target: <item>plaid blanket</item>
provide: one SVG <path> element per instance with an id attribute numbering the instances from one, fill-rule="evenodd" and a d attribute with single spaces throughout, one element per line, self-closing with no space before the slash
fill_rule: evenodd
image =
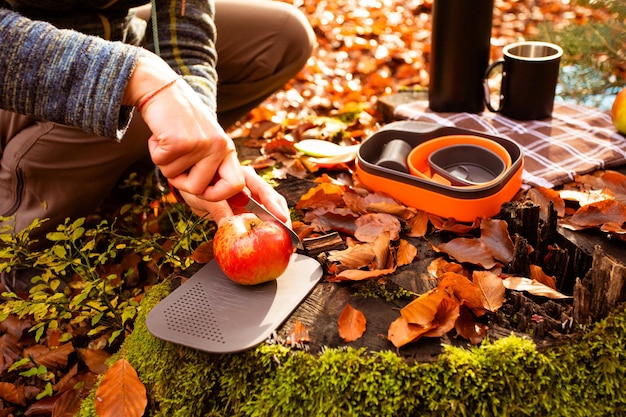
<path id="1" fill-rule="evenodd" d="M 524 150 L 524 167 L 523 180 L 526 185 L 552 188 L 573 180 L 575 174 L 583 174 L 620 165 L 626 163 L 626 138 L 615 130 L 609 113 L 592 108 L 566 102 L 555 102 L 552 118 L 538 121 L 516 121 L 496 113 L 486 111 L 478 114 L 462 113 L 435 113 L 429 109 L 427 99 L 398 105 L 393 112 L 397 119 L 417 120 L 479 131 L 498 136 L 504 136 L 517 142 Z"/>

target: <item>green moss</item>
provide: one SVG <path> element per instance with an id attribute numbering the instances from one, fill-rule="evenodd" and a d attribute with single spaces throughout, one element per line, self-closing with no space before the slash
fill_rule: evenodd
<path id="1" fill-rule="evenodd" d="M 408 363 L 391 351 L 371 352 L 361 349 L 328 349 L 318 356 L 302 351 L 292 351 L 284 346 L 263 344 L 247 352 L 229 355 L 211 355 L 161 341 L 150 335 L 144 324 L 146 312 L 171 290 L 166 284 L 160 284 L 150 291 L 144 300 L 135 331 L 124 343 L 123 351 L 148 388 L 150 399 L 150 416 L 251 416 L 255 417 L 274 416 L 304 417 L 327 416 L 556 416 L 609 416 L 626 415 L 626 367 L 625 348 L 626 312 L 622 307 L 581 336 L 557 347 L 540 352 L 531 341 L 512 336 L 470 349 L 448 347 L 437 361 L 430 363 Z M 92 398 L 85 401 L 81 417 L 93 416 Z"/>
<path id="2" fill-rule="evenodd" d="M 393 284 L 388 281 L 370 280 L 365 280 L 363 281 L 354 283 L 353 286 L 354 290 L 353 295 L 357 297 L 368 298 L 381 298 L 387 301 L 391 301 L 404 298 L 411 299 L 415 297 L 415 293 L 409 291 L 398 285 Z"/>

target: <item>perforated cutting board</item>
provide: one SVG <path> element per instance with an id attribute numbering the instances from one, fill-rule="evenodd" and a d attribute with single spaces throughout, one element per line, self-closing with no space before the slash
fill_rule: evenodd
<path id="1" fill-rule="evenodd" d="M 268 338 L 305 298 L 321 278 L 323 273 L 320 264 L 312 258 L 299 254 L 294 254 L 286 271 L 275 281 L 252 286 L 246 286 L 235 283 L 227 278 L 214 260 L 205 265 L 187 281 L 160 302 L 149 312 L 146 323 L 149 331 L 156 337 L 171 342 L 212 353 L 230 353 L 244 350 L 255 346 Z"/>

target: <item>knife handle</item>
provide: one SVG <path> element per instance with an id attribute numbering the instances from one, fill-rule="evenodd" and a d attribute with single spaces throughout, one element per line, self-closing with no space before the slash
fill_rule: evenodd
<path id="1" fill-rule="evenodd" d="M 242 208 L 246 206 L 250 198 L 249 194 L 248 194 L 247 190 L 244 190 L 227 199 L 228 204 L 232 207 Z"/>

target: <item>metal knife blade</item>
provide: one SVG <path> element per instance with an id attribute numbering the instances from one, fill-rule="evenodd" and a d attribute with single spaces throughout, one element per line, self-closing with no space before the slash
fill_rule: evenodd
<path id="1" fill-rule="evenodd" d="M 287 231 L 290 237 L 293 246 L 299 249 L 304 249 L 302 242 L 298 235 L 294 231 L 267 209 L 244 191 L 243 191 L 227 200 L 231 206 L 243 208 L 248 211 L 257 215 L 262 221 L 272 221 L 277 223 Z"/>

